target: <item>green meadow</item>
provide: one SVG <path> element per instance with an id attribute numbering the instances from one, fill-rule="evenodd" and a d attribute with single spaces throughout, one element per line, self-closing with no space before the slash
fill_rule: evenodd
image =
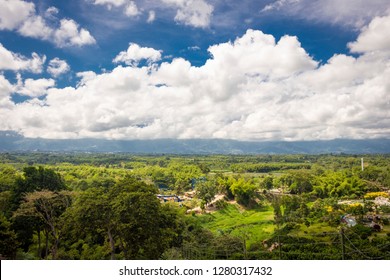
<path id="1" fill-rule="evenodd" d="M 229 234 L 246 239 L 246 243 L 248 247 L 255 243 L 261 242 L 271 236 L 274 230 L 275 226 L 273 221 L 274 217 L 273 208 L 270 206 L 266 206 L 248 210 L 236 204 L 229 204 L 223 209 L 215 212 L 202 215 L 199 218 L 203 226 L 208 229 L 217 234 Z"/>

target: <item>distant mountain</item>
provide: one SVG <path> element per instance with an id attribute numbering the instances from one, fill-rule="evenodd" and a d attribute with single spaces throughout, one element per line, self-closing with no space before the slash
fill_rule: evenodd
<path id="1" fill-rule="evenodd" d="M 91 139 L 70 139 L 64 140 L 33 138 L 26 138 L 16 132 L 10 131 L 0 131 L 0 152 L 34 151 L 51 152 L 121 152 L 144 154 L 314 154 L 337 153 L 355 154 L 390 153 L 390 139 L 377 139 L 359 140 L 343 139 L 316 141 L 296 141 L 292 142 L 280 141 L 266 141 L 260 142 L 214 139 L 193 139 L 185 140 L 169 139 L 147 140 L 113 140 Z"/>

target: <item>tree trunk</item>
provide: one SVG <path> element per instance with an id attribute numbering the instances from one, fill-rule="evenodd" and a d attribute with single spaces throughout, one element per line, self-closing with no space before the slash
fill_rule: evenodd
<path id="1" fill-rule="evenodd" d="M 51 234 L 53 237 L 54 243 L 53 241 L 52 250 L 52 258 L 53 260 L 57 259 L 57 253 L 59 245 L 59 235 L 54 226 L 52 226 L 51 229 Z"/>
<path id="2" fill-rule="evenodd" d="M 59 245 L 59 239 L 57 238 L 55 238 L 52 249 L 52 259 L 55 260 L 57 259 L 57 253 Z"/>

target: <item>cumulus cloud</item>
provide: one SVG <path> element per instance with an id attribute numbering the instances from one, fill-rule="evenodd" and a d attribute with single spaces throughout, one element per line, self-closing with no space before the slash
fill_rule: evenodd
<path id="1" fill-rule="evenodd" d="M 86 83 L 87 82 L 96 78 L 97 74 L 95 72 L 91 71 L 87 71 L 83 72 L 78 72 L 76 75 L 80 80 L 77 87 L 85 85 Z"/>
<path id="2" fill-rule="evenodd" d="M 32 3 L 19 0 L 0 0 L 0 30 L 13 30 L 17 28 L 27 19 L 31 16 L 35 14 L 35 5 Z"/>
<path id="3" fill-rule="evenodd" d="M 41 39 L 48 40 L 52 37 L 53 29 L 47 25 L 44 19 L 40 16 L 33 16 L 35 17 L 31 17 L 27 18 L 19 28 L 18 31 L 21 35 L 28 37 L 36 38 Z"/>
<path id="4" fill-rule="evenodd" d="M 31 58 L 28 58 L 20 54 L 14 53 L 8 50 L 0 43 L 0 70 L 23 71 L 27 71 L 35 73 L 41 73 L 43 68 L 43 64 L 44 64 L 46 60 L 46 56 L 40 56 L 36 53 L 32 53 Z"/>
<path id="5" fill-rule="evenodd" d="M 162 2 L 171 7 L 177 8 L 177 12 L 175 17 L 175 21 L 191 26 L 196 27 L 204 28 L 209 26 L 214 7 L 205 0 L 162 0 Z"/>
<path id="6" fill-rule="evenodd" d="M 68 19 L 63 19 L 59 20 L 56 16 L 58 9 L 54 7 L 49 7 L 43 15 L 38 15 L 34 3 L 20 0 L 0 0 L 0 30 L 4 29 L 5 30 L 17 31 L 20 35 L 49 41 L 55 43 L 58 47 L 75 46 L 81 46 L 97 43 L 88 30 L 79 27 L 79 26 L 74 20 Z M 58 25 L 49 24 L 47 19 L 53 21 Z"/>
<path id="7" fill-rule="evenodd" d="M 363 29 L 356 42 L 351 43 L 348 45 L 351 51 L 355 53 L 362 53 L 374 51 L 390 51 L 390 38 L 389 34 L 390 26 L 390 15 L 387 16 L 375 18 L 368 26 Z"/>
<path id="8" fill-rule="evenodd" d="M 125 51 L 120 52 L 114 59 L 113 62 L 115 63 L 119 63 L 123 62 L 127 65 L 136 66 L 143 60 L 145 60 L 150 64 L 157 61 L 161 60 L 161 51 L 146 47 L 141 47 L 137 44 L 133 43 L 130 43 L 128 49 Z"/>
<path id="9" fill-rule="evenodd" d="M 70 67 L 66 61 L 58 58 L 55 58 L 51 60 L 50 61 L 47 68 L 47 72 L 54 77 L 57 77 L 69 71 L 70 69 Z"/>
<path id="10" fill-rule="evenodd" d="M 337 0 L 277 0 L 264 6 L 262 10 L 263 13 L 282 13 L 305 19 L 347 26 L 360 27 L 369 22 L 372 18 L 386 14 L 388 11 L 382 7 L 389 7 L 387 0 L 371 0 L 367 6 L 367 0 L 345 0 L 341 1 Z"/>
<path id="11" fill-rule="evenodd" d="M 2 109 L 4 110 L 8 110 L 13 107 L 14 104 L 11 102 L 10 97 L 10 96 L 14 89 L 14 86 L 2 75 L 0 75 L 0 110 Z"/>
<path id="12" fill-rule="evenodd" d="M 48 89 L 55 86 L 55 81 L 52 79 L 35 79 L 37 80 L 31 79 L 26 79 L 23 84 L 22 86 L 19 86 L 18 90 L 17 88 L 17 93 L 31 97 L 38 97 L 42 96 L 46 94 Z"/>
<path id="13" fill-rule="evenodd" d="M 137 64 L 142 58 L 154 62 L 160 60 L 161 52 L 132 44 L 114 60 L 131 66 L 120 65 L 105 73 L 83 72 L 76 74 L 81 80 L 76 87 L 56 88 L 45 81 L 47 86 L 33 92 L 45 92 L 45 98 L 30 100 L 7 109 L 0 109 L 0 129 L 15 129 L 30 137 L 67 138 L 94 137 L 112 139 L 191 138 L 223 138 L 253 140 L 304 140 L 346 138 L 367 138 L 390 137 L 390 55 L 380 42 L 364 48 L 356 57 L 339 53 L 320 66 L 302 47 L 297 37 L 285 36 L 278 41 L 272 36 L 256 30 L 248 30 L 245 34 L 233 41 L 209 46 L 210 57 L 205 64 L 199 67 L 182 58 L 175 58 L 169 62 L 162 62 L 153 66 Z M 366 45 L 360 36 L 373 36 L 377 31 L 374 22 L 384 18 L 376 18 L 350 46 Z M 1 90 L 6 101 L 12 85 L 0 77 Z"/>
<path id="14" fill-rule="evenodd" d="M 59 47 L 72 46 L 80 46 L 94 44 L 97 42 L 95 40 L 87 30 L 82 28 L 80 29 L 78 24 L 74 20 L 68 19 L 62 19 L 60 22 L 60 27 L 54 31 L 54 41 Z"/>

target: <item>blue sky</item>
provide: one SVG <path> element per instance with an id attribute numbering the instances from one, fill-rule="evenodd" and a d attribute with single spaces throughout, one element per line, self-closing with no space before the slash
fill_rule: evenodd
<path id="1" fill-rule="evenodd" d="M 389 98 L 390 85 L 388 81 L 390 45 L 390 4 L 384 0 L 365 1 L 361 0 L 262 0 L 255 1 L 213 0 L 89 0 L 69 1 L 47 0 L 0 0 L 0 130 L 13 130 L 29 137 L 62 138 L 149 139 L 160 138 L 222 138 L 248 140 L 302 140 L 348 138 L 388 138 L 390 133 Z"/>

